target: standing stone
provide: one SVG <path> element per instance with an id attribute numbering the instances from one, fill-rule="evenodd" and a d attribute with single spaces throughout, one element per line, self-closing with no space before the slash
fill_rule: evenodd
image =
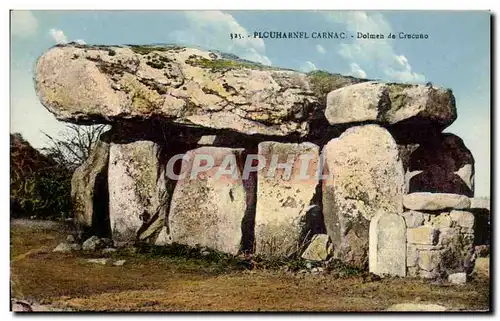
<path id="1" fill-rule="evenodd" d="M 255 253 L 267 256 L 288 256 L 301 251 L 308 233 L 312 235 L 308 226 L 308 220 L 315 220 L 311 216 L 315 214 L 313 204 L 318 201 L 315 198 L 319 181 L 317 171 L 319 160 L 319 147 L 313 143 L 291 144 L 272 142 L 263 142 L 258 145 L 258 152 L 266 161 L 265 166 L 257 173 L 257 203 L 255 221 Z M 286 164 L 289 160 L 289 170 L 275 167 Z"/>
<path id="2" fill-rule="evenodd" d="M 479 276 L 485 278 L 490 278 L 490 257 L 484 257 L 480 258 L 477 258 L 475 261 L 474 272 Z"/>
<path id="3" fill-rule="evenodd" d="M 101 234 L 106 234 L 109 230 L 108 204 L 107 175 L 109 152 L 110 147 L 108 142 L 110 133 L 108 132 L 101 135 L 94 148 L 85 162 L 74 171 L 71 182 L 71 193 L 76 221 L 80 228 L 87 230 L 94 228 L 94 233 Z M 97 225 L 106 225 L 101 227 L 104 233 L 98 233 L 97 229 L 99 229 Z"/>
<path id="4" fill-rule="evenodd" d="M 232 254 L 238 254 L 242 240 L 242 231 L 245 219 L 252 219 L 251 214 L 247 211 L 250 207 L 248 202 L 254 200 L 250 198 L 253 190 L 247 187 L 242 177 L 241 167 L 245 150 L 217 147 L 203 147 L 187 152 L 182 163 L 181 175 L 185 175 L 179 179 L 174 191 L 167 225 L 172 242 L 190 246 L 202 246 Z M 209 166 L 207 159 L 214 159 L 212 168 L 197 174 L 192 171 L 194 165 Z M 198 160 L 196 165 L 194 160 Z"/>
<path id="5" fill-rule="evenodd" d="M 325 162 L 325 173 L 326 177 L 323 181 L 323 209 L 325 225 L 334 247 L 334 256 L 352 265 L 362 268 L 368 268 L 369 222 L 379 211 L 390 213 L 403 213 L 402 201 L 404 184 L 404 174 L 396 143 L 387 130 L 377 125 L 365 125 L 351 128 L 344 132 L 339 138 L 333 139 L 324 147 L 323 154 Z"/>
<path id="6" fill-rule="evenodd" d="M 111 143 L 110 156 L 108 175 L 109 181 L 110 217 L 113 239 L 119 241 L 130 241 L 135 240 L 140 229 L 144 224 L 148 224 L 152 218 L 156 217 L 159 210 L 164 204 L 166 195 L 164 190 L 165 184 L 163 173 L 159 168 L 159 162 L 158 158 L 159 148 L 156 143 L 146 140 L 138 140 L 129 142 Z M 161 229 L 162 224 L 158 224 L 158 228 Z"/>
<path id="7" fill-rule="evenodd" d="M 475 173 L 473 156 L 460 137 L 448 133 L 438 135 L 421 144 L 410 156 L 408 167 L 408 171 L 416 174 L 411 177 L 409 181 L 409 193 L 418 192 L 448 193 L 465 195 L 471 198 L 474 194 L 474 179 Z"/>
<path id="8" fill-rule="evenodd" d="M 390 213 L 380 212 L 376 217 L 371 220 L 370 225 L 369 248 L 369 271 L 375 274 L 381 275 L 385 274 L 406 277 L 406 228 L 404 220 L 400 215 Z"/>

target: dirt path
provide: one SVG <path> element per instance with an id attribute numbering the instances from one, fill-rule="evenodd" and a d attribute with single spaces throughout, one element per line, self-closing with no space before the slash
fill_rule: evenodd
<path id="1" fill-rule="evenodd" d="M 11 219 L 10 222 L 11 227 L 24 227 L 33 229 L 46 230 L 54 230 L 61 231 L 65 229 L 69 229 L 69 223 L 65 222 L 60 222 L 45 220 L 41 220 L 19 219 Z"/>
<path id="2" fill-rule="evenodd" d="M 288 273 L 271 270 L 246 271 L 221 265 L 217 262 L 200 259 L 187 259 L 180 257 L 155 257 L 145 254 L 118 254 L 127 262 L 122 266 L 104 265 L 88 263 L 85 259 L 102 257 L 102 254 L 68 253 L 53 253 L 52 249 L 64 239 L 68 233 L 54 230 L 52 224 L 27 222 L 11 225 L 11 254 L 12 296 L 20 299 L 37 303 L 44 308 L 69 309 L 76 311 L 381 311 L 396 303 L 429 303 L 442 305 L 451 310 L 487 310 L 489 306 L 489 280 L 478 278 L 463 286 L 419 280 L 391 278 L 374 281 L 360 276 L 340 277 L 328 274 L 318 275 Z"/>

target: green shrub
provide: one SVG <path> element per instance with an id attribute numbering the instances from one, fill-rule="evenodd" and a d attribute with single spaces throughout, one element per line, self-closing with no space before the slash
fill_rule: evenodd
<path id="1" fill-rule="evenodd" d="M 11 165 L 10 186 L 11 192 L 10 196 L 11 212 L 11 217 L 29 217 L 34 216 L 38 218 L 65 218 L 71 216 L 71 171 L 58 163 L 48 156 L 43 155 L 31 146 L 19 134 L 11 135 L 11 150 L 10 159 Z"/>

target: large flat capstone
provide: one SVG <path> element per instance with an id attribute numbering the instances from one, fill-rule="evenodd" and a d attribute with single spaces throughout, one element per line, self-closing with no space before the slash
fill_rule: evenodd
<path id="1" fill-rule="evenodd" d="M 404 207 L 411 210 L 427 210 L 431 211 L 449 209 L 464 209 L 469 208 L 471 203 L 469 198 L 463 195 L 454 194 L 448 193 L 435 193 L 421 192 L 418 192 L 405 195 L 403 201 Z"/>
<path id="2" fill-rule="evenodd" d="M 369 82 L 365 82 L 344 87 L 328 93 L 325 115 L 329 123 L 333 125 L 355 123 L 369 121 L 387 125 L 391 125 L 405 121 L 416 124 L 432 124 L 437 127 L 444 128 L 450 125 L 457 117 L 454 97 L 451 91 L 438 88 L 431 85 L 417 85 L 393 83 Z"/>
<path id="3" fill-rule="evenodd" d="M 318 125 L 329 127 L 324 120 L 325 115 L 331 125 L 376 121 L 382 124 L 393 124 L 409 120 L 441 127 L 451 124 L 456 118 L 454 99 L 450 91 L 430 86 L 374 83 L 352 77 L 318 71 L 307 73 L 271 67 L 240 59 L 233 55 L 176 46 L 116 46 L 80 45 L 72 43 L 53 47 L 38 59 L 35 68 L 35 88 L 41 103 L 60 120 L 79 124 L 94 123 L 111 123 L 129 120 L 159 119 L 182 126 L 199 127 L 212 130 L 228 130 L 249 135 L 286 136 L 303 137 L 313 131 L 322 132 Z"/>
<path id="4" fill-rule="evenodd" d="M 302 135 L 308 133 L 308 117 L 318 105 L 309 77 L 303 73 L 272 68 L 218 53 L 174 46 L 86 46 L 69 44 L 53 47 L 38 60 L 35 69 L 36 91 L 43 105 L 60 120 L 78 123 L 94 121 L 101 122 L 110 122 L 128 119 L 140 120 L 157 117 L 179 124 L 205 127 L 212 129 L 227 129 L 247 134 L 258 134 L 284 136 L 293 134 Z"/>

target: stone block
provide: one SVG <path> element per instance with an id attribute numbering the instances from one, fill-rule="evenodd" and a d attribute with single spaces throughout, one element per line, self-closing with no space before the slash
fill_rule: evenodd
<path id="1" fill-rule="evenodd" d="M 376 217 L 371 220 L 370 225 L 369 260 L 369 268 L 370 272 L 380 275 L 386 274 L 389 275 L 406 276 L 406 229 L 404 220 L 400 215 L 382 212 L 380 212 Z"/>
<path id="2" fill-rule="evenodd" d="M 425 226 L 420 226 L 422 227 L 408 229 L 407 232 L 408 243 L 417 244 L 423 244 L 434 245 L 438 242 L 439 230 L 431 227 Z"/>

